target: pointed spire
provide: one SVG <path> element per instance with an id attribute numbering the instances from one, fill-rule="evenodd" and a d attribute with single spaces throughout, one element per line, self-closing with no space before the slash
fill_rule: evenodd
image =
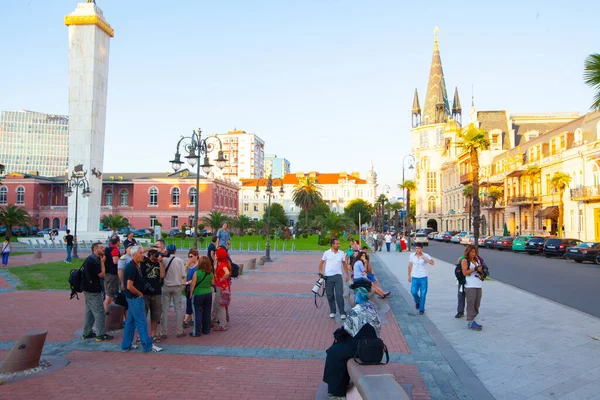
<path id="1" fill-rule="evenodd" d="M 428 84 L 423 112 L 423 120 L 424 124 L 430 124 L 444 122 L 450 113 L 450 109 L 442 66 L 441 58 L 439 50 L 439 27 L 434 28 L 434 46 Z M 438 105 L 443 105 L 442 109 L 438 111 Z M 438 121 L 441 113 L 442 120 Z"/>
<path id="2" fill-rule="evenodd" d="M 419 100 L 418 93 L 417 89 L 415 89 L 414 97 L 413 102 L 412 110 L 413 114 L 419 114 L 421 113 L 421 109 Z"/>
<path id="3" fill-rule="evenodd" d="M 458 91 L 457 87 L 455 87 L 455 91 L 454 95 L 452 111 L 454 113 L 458 113 L 462 112 Z"/>

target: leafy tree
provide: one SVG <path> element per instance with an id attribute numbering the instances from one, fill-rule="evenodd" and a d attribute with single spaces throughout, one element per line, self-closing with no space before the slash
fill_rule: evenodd
<path id="1" fill-rule="evenodd" d="M 263 229 L 265 224 L 262 220 L 254 220 L 253 222 L 253 226 L 256 231 L 257 234 L 262 234 L 264 233 Z"/>
<path id="2" fill-rule="evenodd" d="M 109 228 L 114 231 L 127 228 L 130 226 L 130 223 L 120 215 L 114 215 L 110 214 L 102 217 L 101 222 L 103 226 Z"/>
<path id="3" fill-rule="evenodd" d="M 292 198 L 295 204 L 303 210 L 305 214 L 305 225 L 308 226 L 309 216 L 308 214 L 310 210 L 314 208 L 319 204 L 319 200 L 322 200 L 321 188 L 317 183 L 315 179 L 307 177 L 299 178 L 299 182 L 295 186 L 292 194 Z"/>
<path id="4" fill-rule="evenodd" d="M 30 225 L 32 221 L 30 216 L 24 208 L 13 205 L 8 205 L 4 208 L 0 208 L 0 224 L 6 226 L 7 236 L 11 234 L 13 226 L 25 226 Z"/>
<path id="5" fill-rule="evenodd" d="M 214 235 L 217 231 L 225 222 L 229 222 L 230 218 L 224 214 L 220 212 L 216 211 L 210 211 L 209 215 L 203 217 L 203 222 L 211 227 Z"/>
<path id="6" fill-rule="evenodd" d="M 564 193 L 566 189 L 569 185 L 571 181 L 571 177 L 569 174 L 561 172 L 556 172 L 551 178 L 551 187 L 559 192 L 559 209 L 558 232 L 558 236 L 562 237 L 564 233 L 563 231 L 564 215 Z"/>
<path id="7" fill-rule="evenodd" d="M 456 144 L 461 151 L 468 154 L 471 168 L 473 172 L 473 180 L 472 184 L 473 190 L 473 194 L 479 193 L 479 155 L 480 151 L 489 148 L 490 143 L 487 132 L 481 128 L 476 128 L 472 123 L 465 132 L 459 132 Z M 473 210 L 473 231 L 474 237 L 473 242 L 476 247 L 478 244 L 479 233 L 481 218 L 481 206 L 479 196 L 475 195 L 472 200 Z"/>
<path id="8" fill-rule="evenodd" d="M 240 234 L 244 234 L 248 228 L 250 228 L 252 224 L 252 222 L 251 218 L 247 216 L 242 214 L 243 215 L 240 215 L 235 219 L 232 222 L 235 227 L 239 229 Z"/>
<path id="9" fill-rule="evenodd" d="M 497 201 L 503 197 L 503 193 L 502 190 L 496 187 L 494 187 L 489 190 L 487 198 L 491 202 L 492 214 L 492 233 L 495 237 L 495 228 L 496 224 L 495 219 L 496 215 L 495 214 L 495 209 Z"/>
<path id="10" fill-rule="evenodd" d="M 271 203 L 271 209 L 270 213 L 271 223 L 271 231 L 276 230 L 274 229 L 285 227 L 288 223 L 288 219 L 285 213 L 284 209 L 282 205 L 278 203 Z M 263 215 L 263 223 L 268 224 L 269 209 L 268 206 L 266 211 Z"/>
<path id="11" fill-rule="evenodd" d="M 406 219 L 408 222 L 406 227 L 404 227 L 404 231 L 410 231 L 410 226 L 411 220 L 416 214 L 416 206 L 413 206 L 414 202 L 411 202 L 411 195 L 416 189 L 416 183 L 412 180 L 405 180 L 403 183 L 398 185 L 399 188 L 405 190 L 406 194 L 405 205 L 408 205 L 408 209 L 406 211 Z"/>
<path id="12" fill-rule="evenodd" d="M 534 217 L 535 195 L 535 184 L 541 175 L 541 168 L 536 165 L 529 165 L 523 175 L 528 178 L 530 184 L 531 204 L 530 208 L 531 216 L 531 234 L 534 235 L 534 229 L 535 221 Z"/>
<path id="13" fill-rule="evenodd" d="M 309 209 L 308 217 L 308 221 L 310 221 L 310 224 L 314 224 L 314 222 L 318 216 L 326 215 L 327 214 L 331 211 L 328 205 L 324 201 L 320 199 L 315 207 L 310 210 Z M 307 228 L 311 226 L 306 226 Z"/>
<path id="14" fill-rule="evenodd" d="M 373 212 L 373 206 L 368 202 L 362 199 L 358 198 L 350 201 L 348 205 L 344 208 L 344 214 L 354 222 L 356 226 L 359 226 L 359 213 L 360 215 L 360 223 L 370 223 Z"/>
<path id="15" fill-rule="evenodd" d="M 468 229 L 470 232 L 471 228 L 471 216 L 472 208 L 473 190 L 473 186 L 470 184 L 463 188 L 463 192 L 462 193 L 465 198 L 467 198 L 468 212 L 469 216 L 468 217 Z"/>
<path id="16" fill-rule="evenodd" d="M 331 212 L 326 215 L 317 217 L 317 222 L 323 231 L 328 231 L 331 233 L 331 237 L 335 237 L 339 238 L 345 230 L 349 229 L 354 227 L 354 224 L 350 218 L 344 214 L 339 214 L 335 212 Z"/>
<path id="17" fill-rule="evenodd" d="M 594 54 L 590 54 L 586 59 L 584 63 L 584 82 L 589 86 L 593 88 L 595 92 L 593 102 L 591 108 L 596 110 L 600 109 L 600 53 L 596 53 Z"/>

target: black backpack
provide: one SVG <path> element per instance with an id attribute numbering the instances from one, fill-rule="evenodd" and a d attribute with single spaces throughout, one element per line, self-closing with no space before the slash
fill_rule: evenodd
<path id="1" fill-rule="evenodd" d="M 466 278 L 462 271 L 462 260 L 457 264 L 455 266 L 455 276 L 458 281 L 459 285 L 465 285 L 466 283 Z"/>
<path id="2" fill-rule="evenodd" d="M 239 265 L 235 264 L 236 263 L 231 263 L 231 276 L 232 278 L 236 278 L 239 277 L 240 268 Z"/>
<path id="3" fill-rule="evenodd" d="M 68 280 L 71 289 L 70 298 L 71 299 L 75 297 L 79 300 L 78 294 L 83 291 L 82 285 L 84 280 L 83 265 L 78 269 L 71 269 Z"/>

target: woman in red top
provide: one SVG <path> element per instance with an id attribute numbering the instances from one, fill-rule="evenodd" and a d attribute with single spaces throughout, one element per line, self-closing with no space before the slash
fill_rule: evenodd
<path id="1" fill-rule="evenodd" d="M 221 304 L 220 300 L 224 292 L 228 292 L 231 293 L 230 283 L 231 267 L 228 258 L 228 254 L 226 249 L 222 247 L 219 247 L 216 252 L 216 258 L 215 279 L 216 291 L 215 298 L 213 302 L 212 322 L 214 326 L 215 331 L 227 331 L 227 315 L 226 306 Z"/>

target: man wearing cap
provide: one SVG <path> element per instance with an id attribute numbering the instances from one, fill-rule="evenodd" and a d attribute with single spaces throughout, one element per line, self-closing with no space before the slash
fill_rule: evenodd
<path id="1" fill-rule="evenodd" d="M 432 257 L 427 254 L 422 252 L 423 248 L 423 243 L 415 243 L 415 253 L 412 253 L 409 258 L 408 271 L 408 282 L 411 282 L 411 293 L 414 299 L 416 307 L 419 311 L 420 315 L 424 314 L 427 290 L 428 290 L 428 277 L 427 264 L 434 265 L 434 261 Z"/>
<path id="2" fill-rule="evenodd" d="M 172 300 L 175 309 L 176 319 L 176 327 L 177 337 L 180 338 L 185 336 L 183 329 L 183 314 L 181 298 L 182 288 L 186 281 L 186 270 L 184 262 L 180 258 L 175 256 L 176 248 L 175 244 L 169 244 L 166 249 L 167 254 L 162 260 L 165 272 L 164 281 L 162 288 L 162 313 L 159 330 L 161 339 L 166 339 L 168 327 L 167 322 L 168 310 Z"/>
<path id="3" fill-rule="evenodd" d="M 118 261 L 117 267 L 119 280 L 121 284 L 121 291 L 125 291 L 126 287 L 124 279 L 124 271 L 125 267 L 132 259 L 130 252 L 131 247 L 133 247 L 133 244 L 129 243 L 125 245 L 125 254 L 120 257 Z"/>

